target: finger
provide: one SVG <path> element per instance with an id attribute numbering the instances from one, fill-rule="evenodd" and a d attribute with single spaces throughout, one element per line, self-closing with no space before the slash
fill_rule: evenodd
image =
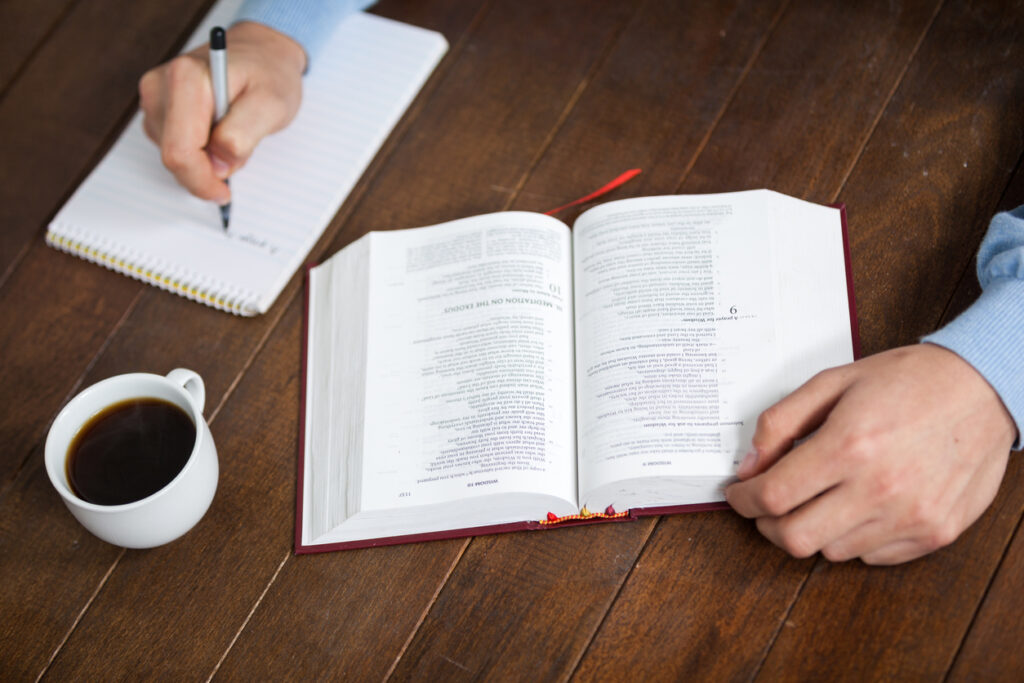
<path id="1" fill-rule="evenodd" d="M 844 535 L 834 539 L 822 547 L 822 554 L 829 560 L 835 562 L 845 561 L 870 554 L 883 548 L 908 539 L 897 535 L 890 521 L 875 517 L 850 530 Z"/>
<path id="2" fill-rule="evenodd" d="M 147 136 L 158 145 L 162 136 L 164 106 L 163 101 L 163 92 L 161 75 L 161 69 L 157 68 L 146 72 L 140 79 L 138 84 L 139 98 L 139 108 L 143 115 L 143 129 Z"/>
<path id="3" fill-rule="evenodd" d="M 917 540 L 901 540 L 886 545 L 876 550 L 861 556 L 862 561 L 870 565 L 893 565 L 908 562 L 921 557 L 933 551 Z"/>
<path id="4" fill-rule="evenodd" d="M 230 191 L 222 180 L 216 177 L 205 148 L 208 141 L 213 113 L 212 91 L 207 68 L 200 60 L 186 56 L 174 59 L 167 65 L 166 98 L 166 111 L 161 142 L 162 161 L 183 186 L 196 196 L 223 204 L 230 201 Z"/>
<path id="5" fill-rule="evenodd" d="M 239 168 L 247 161 L 260 141 L 266 136 L 283 128 L 289 123 L 295 112 L 288 103 L 261 90 L 248 90 L 232 102 L 229 112 L 214 128 L 210 136 L 209 153 L 225 165 L 220 173 L 221 177 L 225 177 Z"/>
<path id="6" fill-rule="evenodd" d="M 863 505 L 853 486 L 841 484 L 790 513 L 781 517 L 763 517 L 758 520 L 758 529 L 773 543 L 795 557 L 807 557 L 821 550 L 830 560 L 839 561 L 850 559 L 858 554 L 840 557 L 831 557 L 827 551 L 840 539 L 848 536 L 856 529 L 870 526 L 875 512 Z"/>
<path id="7" fill-rule="evenodd" d="M 830 435 L 823 429 L 794 449 L 767 471 L 747 480 L 732 484 L 725 491 L 727 500 L 738 513 L 748 518 L 761 517 L 780 517 L 787 514 L 838 484 L 842 479 L 842 472 L 835 457 L 836 448 Z"/>
<path id="8" fill-rule="evenodd" d="M 854 377 L 851 365 L 820 372 L 793 392 L 760 414 L 752 441 L 752 449 L 739 468 L 736 474 L 742 479 L 747 479 L 766 470 L 793 446 L 794 441 L 807 435 L 823 423 Z"/>

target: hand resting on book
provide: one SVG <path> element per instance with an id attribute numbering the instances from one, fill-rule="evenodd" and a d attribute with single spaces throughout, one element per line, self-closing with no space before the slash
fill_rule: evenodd
<path id="1" fill-rule="evenodd" d="M 230 201 L 230 191 L 224 180 L 245 163 L 261 139 L 287 126 L 297 113 L 301 101 L 302 75 L 306 65 L 306 54 L 301 46 L 283 34 L 255 22 L 242 22 L 227 30 L 230 112 L 210 131 L 214 113 L 214 101 L 208 62 L 208 46 L 203 46 L 173 59 L 147 72 L 139 81 L 140 107 L 143 113 L 145 133 L 160 147 L 163 162 L 181 184 L 198 197 L 224 204 Z"/>
<path id="2" fill-rule="evenodd" d="M 751 454 L 739 468 L 740 481 L 726 490 L 728 502 L 743 516 L 757 519 L 758 529 L 774 543 L 798 558 L 820 552 L 832 562 L 858 558 L 869 564 L 897 564 L 915 559 L 950 543 L 982 514 L 995 497 L 1016 435 L 1014 422 L 992 387 L 963 359 L 940 346 L 926 343 L 895 349 L 820 373 L 759 417 Z M 793 442 L 816 430 L 811 437 L 793 447 Z"/>

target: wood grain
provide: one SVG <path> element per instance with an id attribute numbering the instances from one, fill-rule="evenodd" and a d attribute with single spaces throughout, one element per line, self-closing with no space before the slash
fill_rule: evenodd
<path id="1" fill-rule="evenodd" d="M 0 678 L 29 679 L 40 673 L 121 551 L 98 542 L 69 518 L 42 473 L 40 445 L 50 418 L 79 383 L 81 374 L 137 297 L 140 286 L 124 278 L 107 278 L 101 270 L 58 254 L 42 245 L 42 227 L 70 188 L 91 164 L 133 101 L 137 73 L 169 52 L 192 19 L 187 2 L 173 8 L 161 5 L 101 1 L 74 6 L 27 63 L 0 103 L 0 156 L 3 160 L 0 196 L 0 334 L 0 379 L 6 384 L 4 410 L 0 412 L 0 504 L 6 510 L 0 528 L 0 572 L 5 587 L 0 596 Z M 134 30 L 122 43 L 105 50 L 110 15 L 120 15 Z M 94 59 L 82 60 L 81 54 L 103 53 Z M 22 522 L 31 519 L 34 538 Z"/>
<path id="2" fill-rule="evenodd" d="M 1010 103 L 1021 96 L 1024 78 L 1013 64 L 1022 58 L 1021 26 L 1009 20 L 1003 4 L 981 3 L 945 4 L 841 195 L 850 204 L 856 283 L 864 283 L 863 296 L 858 295 L 864 345 L 871 351 L 906 342 L 935 327 L 963 271 L 970 267 L 979 241 L 1022 151 L 1019 131 L 1024 113 L 1012 111 Z M 787 621 L 796 626 L 782 630 L 760 673 L 766 680 L 824 677 L 851 680 L 890 678 L 937 679 L 944 676 L 1024 509 L 1020 467 L 1008 470 L 998 498 L 983 517 L 952 546 L 909 565 L 882 571 L 855 563 L 817 566 Z M 872 633 L 871 639 L 850 638 L 850 633 Z M 839 672 L 834 661 L 849 662 Z"/>
<path id="3" fill-rule="evenodd" d="M 206 0 L 187 0 L 173 7 L 170 3 L 134 3 L 123 0 L 102 0 L 75 5 L 0 103 L 0 221 L 0 341 L 0 379 L 13 393 L 7 409 L 0 414 L 0 438 L 6 446 L 0 454 L 0 495 L 27 458 L 46 425 L 143 286 L 131 280 L 105 272 L 46 247 L 42 239 L 48 219 L 96 161 L 134 104 L 138 76 L 176 48 Z M 125 39 L 109 41 L 109 16 L 121 16 Z M 83 53 L 97 55 L 94 59 L 82 60 Z"/>
<path id="4" fill-rule="evenodd" d="M 960 648 L 948 677 L 949 681 L 1018 681 L 1024 668 L 1024 653 L 1018 645 L 1019 637 L 1012 625 L 1017 624 L 1024 604 L 1021 594 L 1021 578 L 1024 574 L 1024 535 L 1021 523 L 1024 510 L 1018 510 L 1016 527 L 1013 538 L 987 590 Z M 1012 181 L 1000 200 L 998 208 L 1005 211 L 1024 205 L 1024 167 L 1019 163 Z M 965 307 L 980 291 L 973 268 L 968 273 L 958 288 L 954 301 L 945 317 L 949 319 Z M 1019 488 L 1024 478 L 1022 453 L 1011 454 L 1009 470 L 1004 479 L 1004 489 Z M 1004 522 L 1009 526 L 1014 520 L 1008 519 Z"/>
<path id="5" fill-rule="evenodd" d="M 38 240 L 49 217 L 97 160 L 100 152 L 127 117 L 135 101 L 137 80 L 146 69 L 160 62 L 177 49 L 208 0 L 182 0 L 177 3 L 139 3 L 122 0 L 101 0 L 77 3 L 27 65 L 0 103 L 0 159 L 4 159 L 0 198 L 0 284 L 27 245 Z M 118 17 L 118 38 L 111 40 L 111 17 Z"/>
<path id="6" fill-rule="evenodd" d="M 994 505 L 956 544 L 923 560 L 890 570 L 789 558 L 760 537 L 750 523 L 724 512 L 298 557 L 292 555 L 302 310 L 298 274 L 268 315 L 248 321 L 213 311 L 51 250 L 41 242 L 46 222 L 99 158 L 134 107 L 137 75 L 176 50 L 209 1 L 43 0 L 0 7 L 0 384 L 0 679 L 188 678 L 602 679 L 1020 679 L 1019 579 L 1023 564 L 1024 466 L 1015 455 Z M 673 2 L 383 0 L 375 12 L 443 31 L 453 49 L 313 251 L 319 258 L 372 229 L 412 227 L 505 208 L 545 210 L 585 194 L 632 166 L 645 172 L 609 197 L 769 187 L 814 200 L 847 202 L 864 350 L 871 352 L 910 342 L 968 305 L 977 292 L 972 260 L 992 210 L 1023 202 L 1024 1 L 1010 0 L 815 3 L 808 0 Z M 196 368 L 207 381 L 207 412 L 221 456 L 221 485 L 208 516 L 182 540 L 148 552 L 123 551 L 92 538 L 64 509 L 43 471 L 41 445 L 48 424 L 63 402 L 88 383 L 129 369 L 165 372 L 176 365 Z M 110 16 L 117 16 L 119 41 L 111 40 Z"/>
<path id="7" fill-rule="evenodd" d="M 224 554 L 235 557 L 254 573 L 233 584 L 233 591 L 223 594 L 227 604 L 211 611 L 196 608 L 172 609 L 173 593 L 160 584 L 159 575 L 181 562 L 187 575 L 199 559 L 182 549 L 170 556 L 152 560 L 153 564 L 140 559 L 139 567 L 146 575 L 123 574 L 120 565 L 54 663 L 52 672 L 59 676 L 73 675 L 95 670 L 102 662 L 91 656 L 86 644 L 92 642 L 93 624 L 108 624 L 110 620 L 117 620 L 122 605 L 134 604 L 151 605 L 152 621 L 118 633 L 116 640 L 119 645 L 106 649 L 104 655 L 106 662 L 122 670 L 146 674 L 145 665 L 135 662 L 134 654 L 155 636 L 161 647 L 175 653 L 160 663 L 177 671 L 198 673 L 210 670 L 225 650 L 260 592 L 269 581 L 281 560 L 280 553 L 287 557 L 290 544 L 290 528 L 283 526 L 288 538 L 282 539 L 272 534 L 261 534 L 262 540 L 238 546 L 233 536 L 223 537 L 224 549 L 219 556 L 219 563 L 207 568 L 204 573 L 213 579 L 222 576 Z M 214 424 L 215 437 L 219 432 L 218 424 L 226 424 L 227 444 L 220 447 L 227 452 L 248 451 L 253 449 L 251 441 L 235 441 L 234 434 L 261 434 L 257 441 L 265 446 L 261 457 L 281 463 L 280 451 L 294 455 L 297 436 L 295 431 L 296 413 L 283 413 L 293 424 L 289 432 L 280 431 L 280 415 L 273 415 L 265 425 L 269 432 L 257 430 L 254 424 L 252 406 L 247 394 L 239 393 L 241 413 L 229 409 L 235 403 L 231 399 Z M 288 347 L 294 350 L 288 362 L 277 345 L 281 335 L 299 334 L 299 302 L 295 301 L 288 310 L 297 312 L 295 318 L 286 318 L 279 329 L 269 339 L 265 364 L 254 364 L 245 375 L 246 382 L 238 386 L 241 393 L 249 378 L 262 371 L 279 373 L 273 378 L 281 387 L 298 379 L 299 342 L 294 340 Z M 573 90 L 553 88 L 551 81 L 557 79 L 571 83 L 579 78 L 578 70 L 587 68 L 583 57 L 568 63 L 564 69 L 547 69 L 536 74 L 529 85 L 535 87 L 545 96 L 533 98 L 538 115 L 548 111 L 553 124 L 561 110 L 547 95 L 562 91 L 567 98 Z M 519 44 L 515 23 L 510 23 L 508 15 L 498 15 L 490 24 L 484 23 L 485 43 L 494 54 L 467 63 L 470 69 L 493 69 L 496 63 L 507 61 L 509 45 Z M 466 132 L 466 123 L 449 115 L 465 97 L 460 74 L 446 75 L 443 82 L 455 84 L 451 90 L 442 89 L 436 104 L 444 114 L 442 132 L 453 126 Z M 170 631 L 168 624 L 188 624 L 208 635 L 200 649 L 192 645 L 188 652 L 181 651 L 177 643 L 160 641 L 160 634 Z M 280 522 L 280 515 L 290 519 L 294 512 L 290 502 L 280 507 L 269 503 L 279 516 L 272 515 L 268 509 L 261 510 L 261 519 L 269 518 L 268 523 Z M 536 136 L 536 144 L 543 142 L 546 125 L 510 129 L 509 133 Z M 523 165 L 528 165 L 533 155 L 526 144 L 509 145 L 507 157 L 516 151 Z M 438 587 L 436 582 L 412 586 L 423 600 L 429 600 Z M 239 493 L 233 496 L 231 488 L 218 494 L 218 501 L 224 498 L 242 507 L 247 498 Z M 486 175 L 475 176 L 474 197 L 486 191 Z M 297 407 L 297 396 L 282 394 L 272 400 Z M 493 129 L 489 117 L 481 117 L 479 129 L 488 137 Z M 451 551 L 446 551 L 439 566 L 446 571 L 453 558 Z M 528 17 L 529 6 L 518 5 L 512 14 Z M 261 491 L 255 496 L 260 500 L 277 500 L 269 491 Z M 293 473 L 284 480 L 290 493 L 294 478 Z M 222 486 L 230 480 L 231 472 L 222 472 Z M 268 475 L 268 481 L 280 484 L 281 477 Z M 519 110 L 525 115 L 532 113 L 525 103 Z M 396 650 L 403 644 L 408 633 L 395 643 Z M 413 145 L 410 160 L 418 160 Z M 219 533 L 224 536 L 228 529 L 221 524 Z M 576 18 L 582 18 L 582 11 L 576 6 Z M 137 588 L 140 582 L 148 587 L 144 592 Z M 499 137 L 493 138 L 504 145 L 509 141 Z M 545 5 L 536 4 L 531 9 L 546 9 Z M 259 670 L 265 673 L 265 663 L 260 662 Z M 386 188 L 389 182 L 382 177 L 382 186 Z M 276 631 L 272 636 L 275 640 L 281 637 Z M 166 355 L 166 351 L 157 351 L 158 356 Z M 262 576 L 263 584 L 257 581 L 256 576 Z M 442 176 L 437 182 L 447 183 Z M 255 411 L 261 417 L 265 411 Z M 291 466 L 291 455 L 286 461 Z M 243 476 L 253 476 L 250 471 Z"/>
<path id="8" fill-rule="evenodd" d="M 1016 520 L 1006 519 L 1007 526 L 1017 520 L 1016 533 L 1006 555 L 1002 560 L 994 579 L 967 634 L 948 677 L 949 681 L 1019 681 L 1024 667 L 1024 654 L 1019 646 L 1019 636 L 1016 632 L 1024 602 L 1021 597 L 1021 578 L 1024 574 L 1024 536 L 1021 532 L 1020 519 L 1021 509 L 1017 508 Z M 1020 452 L 1011 456 L 1011 466 L 1007 479 L 1019 485 L 1024 476 Z"/>
<path id="9" fill-rule="evenodd" d="M 798 1 L 789 6 L 681 188 L 687 192 L 712 191 L 715 176 L 733 190 L 769 186 L 820 201 L 834 201 L 848 169 L 856 162 L 863 145 L 932 19 L 935 3 L 909 3 L 896 7 L 880 3 L 862 3 L 842 10 L 856 13 L 839 43 L 834 39 L 835 14 L 822 14 L 820 4 Z M 664 518 L 637 563 L 652 573 L 631 576 L 576 672 L 580 679 L 602 678 L 610 670 L 629 671 L 642 666 L 645 675 L 659 680 L 686 677 L 725 679 L 748 678 L 754 674 L 805 580 L 810 563 L 789 559 L 754 533 L 751 525 L 721 513 L 705 531 L 697 520 Z M 687 601 L 665 598 L 665 575 L 709 577 L 703 591 L 687 590 Z M 660 645 L 658 658 L 637 653 L 650 641 Z M 686 552 L 702 534 L 710 534 L 715 542 L 696 545 L 700 552 Z M 873 55 L 872 68 L 862 69 L 859 56 Z M 756 597 L 746 592 L 749 582 L 758 581 Z M 791 149 L 803 150 L 811 159 L 796 158 Z M 786 98 L 774 96 L 786 87 Z M 818 125 L 805 125 L 809 115 Z M 730 596 L 748 596 L 737 603 Z M 663 577 L 655 584 L 649 576 Z"/>
<path id="10" fill-rule="evenodd" d="M 721 80 L 724 73 L 738 79 L 757 55 L 776 16 L 773 6 L 762 4 L 696 4 L 648 3 L 625 29 L 602 71 L 596 74 L 555 141 L 525 185 L 521 207 L 538 209 L 587 191 L 623 168 L 624 148 L 630 165 L 650 169 L 617 194 L 671 193 L 733 94 L 736 82 Z M 535 678 L 559 678 L 571 674 L 603 617 L 602 612 L 615 598 L 653 522 L 649 520 L 613 532 L 594 528 L 577 530 L 589 546 L 581 550 L 581 540 L 553 530 L 527 546 L 516 537 L 474 540 L 397 667 L 395 678 L 477 677 L 502 678 L 514 673 Z M 568 571 L 531 571 L 530 590 L 500 591 L 501 607 L 497 608 L 491 592 L 474 578 L 513 570 L 512 577 L 531 566 L 572 568 Z M 613 679 L 648 673 L 623 657 L 629 634 L 616 632 L 614 655 L 597 665 L 594 676 Z M 702 523 L 711 537 L 722 537 L 721 514 L 686 517 L 688 524 Z M 664 596 L 636 603 L 633 607 L 648 617 L 657 613 Z M 686 88 L 664 89 L 665 81 L 692 83 Z M 709 562 L 709 573 L 717 573 L 722 564 Z M 649 648 L 642 647 L 637 656 L 649 659 Z"/>
<path id="11" fill-rule="evenodd" d="M 12 402 L 2 424 L 11 426 L 11 435 L 23 439 L 29 456 L 23 469 L 16 467 L 4 490 L 31 490 L 33 505 L 25 505 L 25 498 L 0 494 L 0 509 L 4 509 L 5 533 L 0 543 L 17 535 L 21 542 L 0 557 L 0 574 L 13 590 L 2 595 L 7 614 L 15 615 L 19 633 L 33 635 L 32 643 L 10 659 L 34 674 L 42 669 L 54 648 L 58 647 L 93 592 L 101 585 L 118 554 L 79 529 L 50 487 L 42 468 L 41 446 L 44 429 L 27 429 L 23 415 L 31 415 L 44 425 L 61 402 L 81 387 L 109 375 L 138 370 L 165 372 L 177 365 L 196 368 L 206 379 L 209 415 L 215 411 L 283 311 L 282 303 L 262 319 L 241 319 L 202 307 L 46 248 L 39 239 L 15 273 L 7 288 L 0 289 L 0 305 L 10 302 L 4 346 L 14 351 L 9 358 L 25 361 L 3 366 L 25 395 Z M 452 2 L 434 2 L 434 27 L 459 33 L 476 11 L 472 6 L 453 12 Z M 61 613 L 61 619 L 30 607 L 49 598 L 49 584 L 58 585 L 68 598 L 49 611 Z M 55 525 L 73 541 L 67 551 L 46 553 Z M 296 275 L 283 298 L 295 297 L 301 275 Z M 57 281 L 49 289 L 32 286 L 55 276 Z M 37 394 L 45 392 L 53 407 L 47 407 Z M 380 11 L 396 11 L 384 2 Z M 79 563 L 67 561 L 73 551 Z M 0 652 L 9 651 L 0 640 Z M 387 158 L 389 145 L 379 158 Z M 365 177 L 372 177 L 376 164 Z"/>
<path id="12" fill-rule="evenodd" d="M 44 41 L 74 4 L 76 0 L 44 0 L 30 3 L 18 2 L 0 3 L 0 99 L 22 69 L 31 62 L 34 55 Z"/>
<path id="13" fill-rule="evenodd" d="M 438 206 L 437 187 L 446 188 L 444 197 L 485 211 L 503 208 L 518 176 L 527 172 L 573 94 L 573 85 L 586 75 L 616 32 L 615 25 L 629 16 L 617 5 L 595 12 L 593 5 L 583 2 L 559 3 L 555 15 L 549 2 L 523 2 L 494 5 L 462 47 L 473 59 L 458 59 L 459 67 L 446 77 L 418 123 L 436 133 L 429 138 L 411 140 L 401 149 L 410 163 L 397 174 L 380 180 L 352 223 L 375 218 L 395 188 L 407 183 L 406 204 L 391 206 L 392 213 L 400 206 L 428 222 L 452 217 L 452 207 Z M 231 677 L 246 678 L 270 671 L 283 677 L 289 672 L 259 658 L 256 654 L 278 645 L 285 633 L 297 649 L 317 648 L 322 656 L 304 665 L 304 672 L 317 677 L 356 676 L 361 678 L 383 676 L 397 658 L 441 586 L 439 568 L 447 572 L 465 546 L 464 542 L 425 545 L 414 583 L 394 578 L 404 576 L 403 555 L 390 548 L 367 551 L 372 559 L 359 566 L 328 556 L 286 565 L 278 582 L 273 586 L 221 669 Z M 524 61 L 524 51 L 534 54 L 543 46 L 551 54 L 537 55 L 545 67 L 512 84 L 502 77 L 505 89 L 517 93 L 517 115 L 532 122 L 530 126 L 494 127 L 508 113 L 506 96 L 495 100 L 494 93 L 467 89 L 464 84 L 493 79 L 510 65 Z M 289 604 L 312 605 L 338 601 L 344 594 L 355 607 L 348 623 L 312 633 L 305 626 L 304 610 L 290 611 Z M 394 588 L 394 602 L 374 607 L 352 593 L 350 587 L 373 581 L 375 576 Z M 379 639 L 379 652 L 369 656 L 363 651 L 344 646 L 353 639 Z M 569 57 L 560 37 L 572 27 L 581 38 Z M 419 174 L 425 161 L 450 171 L 423 175 L 411 183 L 409 173 Z M 338 564 L 339 570 L 317 570 L 318 563 Z M 398 219 L 404 228 L 417 224 L 408 217 Z M 520 40 L 531 29 L 535 34 L 530 42 Z M 467 149 L 476 149 L 474 157 L 462 157 Z M 396 623 L 406 624 L 408 630 L 395 630 Z M 393 612 L 399 604 L 407 614 Z M 395 227 L 388 221 L 380 226 Z"/>
<path id="14" fill-rule="evenodd" d="M 865 354 L 912 342 L 936 327 L 962 272 L 972 266 L 976 248 L 1024 146 L 1024 112 L 1013 104 L 1024 98 L 1024 75 L 1014 66 L 1024 49 L 1021 33 L 1024 14 L 1021 3 L 977 2 L 945 5 L 840 196 L 848 205 L 860 327 Z"/>

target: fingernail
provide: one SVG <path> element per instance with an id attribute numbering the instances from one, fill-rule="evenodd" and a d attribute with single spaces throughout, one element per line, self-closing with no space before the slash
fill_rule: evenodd
<path id="1" fill-rule="evenodd" d="M 230 166 L 224 161 L 211 153 L 210 158 L 214 173 L 217 177 L 222 179 L 227 178 L 230 173 Z"/>
<path id="2" fill-rule="evenodd" d="M 758 459 L 758 452 L 754 449 L 750 449 L 741 462 L 737 470 L 737 476 L 743 478 L 753 473 L 756 467 Z"/>

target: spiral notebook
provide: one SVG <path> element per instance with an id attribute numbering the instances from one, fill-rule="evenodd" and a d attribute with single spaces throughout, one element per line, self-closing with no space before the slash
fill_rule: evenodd
<path id="1" fill-rule="evenodd" d="M 113 147 L 52 220 L 45 238 L 51 246 L 199 302 L 243 316 L 266 312 L 305 258 L 445 52 L 448 44 L 440 34 L 369 14 L 357 13 L 342 22 L 319 54 L 304 82 L 301 110 L 288 128 L 263 140 L 246 166 L 231 177 L 232 207 L 230 231 L 222 229 L 217 205 L 190 196 L 161 164 L 159 150 L 143 133 L 140 114 L 136 114 Z M 241 0 L 224 0 L 214 7 L 193 35 L 186 50 L 205 41 L 211 26 L 230 23 Z"/>

